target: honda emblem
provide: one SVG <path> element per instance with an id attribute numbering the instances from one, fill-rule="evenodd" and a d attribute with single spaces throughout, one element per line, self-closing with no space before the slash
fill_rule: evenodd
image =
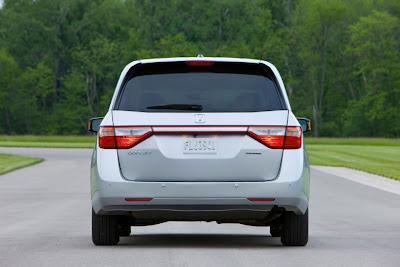
<path id="1" fill-rule="evenodd" d="M 195 123 L 205 123 L 205 114 L 195 114 Z"/>

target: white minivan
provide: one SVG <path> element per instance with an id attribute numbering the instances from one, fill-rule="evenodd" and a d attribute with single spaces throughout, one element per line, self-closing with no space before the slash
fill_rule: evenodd
<path id="1" fill-rule="evenodd" d="M 132 226 L 152 225 L 169 221 L 211 221 L 269 227 L 272 237 L 280 237 L 283 245 L 305 246 L 308 240 L 308 211 L 310 172 L 308 158 L 302 133 L 310 130 L 310 120 L 294 117 L 280 74 L 272 64 L 266 61 L 246 59 L 193 57 L 138 60 L 127 65 L 120 76 L 110 107 L 104 118 L 89 119 L 89 130 L 97 133 L 97 140 L 92 158 L 91 171 L 92 219 L 92 238 L 95 245 L 116 245 L 121 237 L 130 235 Z"/>

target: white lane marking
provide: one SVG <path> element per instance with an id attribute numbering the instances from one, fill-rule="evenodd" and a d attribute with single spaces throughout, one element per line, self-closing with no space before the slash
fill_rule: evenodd
<path id="1" fill-rule="evenodd" d="M 395 180 L 391 179 L 381 176 L 365 172 L 344 167 L 315 166 L 313 165 L 311 168 L 343 178 L 347 179 L 366 185 L 399 195 L 400 195 L 400 181 Z"/>

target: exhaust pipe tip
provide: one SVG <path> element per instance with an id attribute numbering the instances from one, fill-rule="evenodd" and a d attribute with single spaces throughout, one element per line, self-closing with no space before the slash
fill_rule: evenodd
<path id="1" fill-rule="evenodd" d="M 275 214 L 279 215 L 284 214 L 282 213 L 286 210 L 283 208 L 276 208 L 274 211 Z"/>

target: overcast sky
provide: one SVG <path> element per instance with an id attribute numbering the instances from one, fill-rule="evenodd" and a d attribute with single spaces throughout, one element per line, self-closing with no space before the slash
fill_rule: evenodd
<path id="1" fill-rule="evenodd" d="M 2 8 L 3 4 L 3 0 L 0 0 L 0 8 Z"/>

